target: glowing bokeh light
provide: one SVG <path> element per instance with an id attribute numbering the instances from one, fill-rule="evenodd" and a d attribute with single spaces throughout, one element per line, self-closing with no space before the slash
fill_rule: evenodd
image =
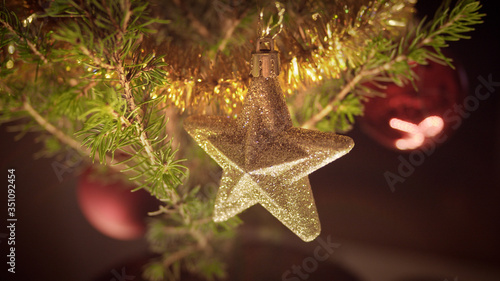
<path id="1" fill-rule="evenodd" d="M 443 130 L 444 126 L 444 122 L 442 118 L 438 116 L 429 116 L 419 123 L 418 125 L 407 121 L 396 118 L 390 119 L 389 123 L 390 127 L 406 133 L 406 136 L 395 141 L 395 145 L 397 149 L 404 150 L 410 150 L 415 149 L 421 146 L 425 143 L 425 139 L 434 137 L 439 134 Z"/>
<path id="2" fill-rule="evenodd" d="M 427 137 L 433 137 L 439 134 L 444 128 L 444 122 L 442 118 L 438 116 L 432 116 L 425 118 L 421 123 L 420 121 L 419 128 L 422 130 L 423 134 Z"/>

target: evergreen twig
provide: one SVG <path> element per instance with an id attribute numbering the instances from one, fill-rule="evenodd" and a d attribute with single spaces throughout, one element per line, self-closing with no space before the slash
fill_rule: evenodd
<path id="1" fill-rule="evenodd" d="M 446 42 L 470 38 L 463 34 L 474 30 L 471 26 L 481 23 L 484 15 L 477 12 L 481 7 L 478 1 L 466 0 L 460 0 L 454 7 L 450 7 L 450 1 L 445 1 L 437 11 L 434 19 L 428 22 L 424 18 L 415 29 L 408 32 L 408 36 L 396 43 L 387 41 L 383 36 L 375 37 L 365 52 L 366 57 L 357 68 L 348 70 L 358 72 L 351 78 L 346 80 L 344 84 L 340 87 L 340 91 L 334 96 L 317 112 L 302 123 L 301 128 L 313 128 L 327 117 L 338 112 L 339 106 L 349 93 L 353 93 L 361 97 L 367 94 L 362 91 L 357 91 L 361 83 L 369 81 L 377 81 L 383 77 L 387 77 L 397 84 L 401 84 L 406 80 L 413 80 L 414 75 L 411 71 L 412 63 L 421 64 L 427 64 L 427 60 L 432 60 L 441 63 L 446 63 L 452 66 L 451 61 L 442 54 L 441 49 L 448 46 Z M 325 126 L 332 129 L 336 126 Z"/>
<path id="2" fill-rule="evenodd" d="M 44 55 L 39 51 L 34 43 L 25 36 L 22 36 L 22 33 L 20 33 L 16 32 L 14 28 L 7 22 L 0 18 L 0 23 L 12 34 L 16 34 L 20 40 L 24 41 L 25 43 L 33 53 L 43 61 L 43 63 L 47 64 L 48 60 L 45 55 Z"/>
<path id="3" fill-rule="evenodd" d="M 379 75 L 389 70 L 393 65 L 406 59 L 406 56 L 401 55 L 386 63 L 385 64 L 369 70 L 363 69 L 346 84 L 342 87 L 339 93 L 320 111 L 304 123 L 303 123 L 301 127 L 306 129 L 310 129 L 314 128 L 317 123 L 330 114 L 330 112 L 335 111 L 338 107 L 338 103 L 344 99 L 350 92 L 356 88 L 357 84 L 364 80 L 368 77 Z"/>

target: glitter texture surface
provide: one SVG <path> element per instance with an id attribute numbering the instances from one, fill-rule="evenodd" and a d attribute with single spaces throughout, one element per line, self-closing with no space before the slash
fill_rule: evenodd
<path id="1" fill-rule="evenodd" d="M 268 78 L 261 77 L 253 78 L 243 106 L 242 114 L 236 119 L 219 116 L 192 116 L 186 119 L 184 126 L 187 131 L 196 141 L 223 169 L 223 173 L 215 204 L 213 221 L 225 221 L 255 204 L 259 203 L 293 232 L 305 241 L 312 241 L 319 235 L 321 227 L 308 177 L 309 174 L 349 152 L 355 144 L 350 137 L 293 127 L 291 119 L 277 77 L 274 75 Z"/>

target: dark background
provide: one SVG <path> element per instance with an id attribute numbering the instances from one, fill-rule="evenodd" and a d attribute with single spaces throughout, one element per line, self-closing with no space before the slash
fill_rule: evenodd
<path id="1" fill-rule="evenodd" d="M 400 162 L 397 157 L 409 155 L 384 148 L 368 136 L 357 125 L 348 135 L 355 139 L 356 146 L 349 154 L 311 175 L 310 178 L 322 224 L 322 239 L 329 237 L 342 245 L 332 258 L 336 264 L 361 280 L 451 280 L 500 280 L 500 106 L 498 86 L 489 99 L 481 102 L 479 109 L 463 120 L 462 126 L 402 183 L 397 184 L 395 192 L 391 192 L 383 176 L 386 171 L 396 172 Z M 16 199 L 18 220 L 16 231 L 16 279 L 9 276 L 0 280 L 92 280 L 97 276 L 103 276 L 101 280 L 113 280 L 112 269 L 119 271 L 127 262 L 147 256 L 147 243 L 142 240 L 124 242 L 105 237 L 91 227 L 80 212 L 76 199 L 76 175 L 65 174 L 63 182 L 59 182 L 51 166 L 53 159 L 34 160 L 32 156 L 40 147 L 32 133 L 19 141 L 14 141 L 14 134 L 6 132 L 6 126 L 1 126 L 1 171 L 16 168 Z M 488 14 L 484 23 L 471 33 L 472 39 L 451 44 L 451 51 L 467 72 L 470 95 L 479 83 L 476 77 L 492 75 L 494 81 L 500 81 L 500 51 L 498 13 L 493 1 L 483 1 L 483 12 Z M 260 207 L 253 207 L 243 214 L 244 225 L 241 229 L 241 237 L 259 237 L 255 229 L 268 229 L 280 233 L 283 243 L 310 256 L 317 243 L 303 243 Z M 247 267 L 273 268 L 271 264 L 259 263 L 256 259 L 261 255 L 274 255 L 264 250 L 260 253 L 248 252 Z M 419 14 L 433 14 L 439 1 L 418 1 Z M 6 239 L 0 236 L 2 257 L 6 252 Z M 5 212 L 1 211 L 1 222 L 5 223 Z M 281 272 L 294 264 L 290 263 L 288 267 L 273 269 Z M 6 268 L 4 262 L 0 276 L 4 276 Z M 2 227 L 0 234 L 8 232 Z M 5 188 L 2 197 L 7 198 Z"/>

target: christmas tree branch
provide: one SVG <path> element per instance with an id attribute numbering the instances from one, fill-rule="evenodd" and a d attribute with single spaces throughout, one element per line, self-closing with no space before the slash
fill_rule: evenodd
<path id="1" fill-rule="evenodd" d="M 217 50 L 219 52 L 223 51 L 228 43 L 237 27 L 240 23 L 241 21 L 241 17 L 236 19 L 229 21 L 230 21 L 230 25 L 229 26 L 226 30 L 224 34 L 224 36 L 219 45 Z"/>
<path id="2" fill-rule="evenodd" d="M 482 22 L 481 18 L 485 15 L 478 12 L 481 6 L 478 1 L 461 0 L 453 8 L 449 7 L 451 1 L 445 1 L 436 14 L 434 19 L 426 24 L 426 19 L 422 20 L 416 28 L 408 32 L 407 36 L 403 38 L 397 43 L 392 42 L 381 36 L 373 38 L 359 58 L 360 64 L 352 70 L 358 73 L 350 79 L 346 79 L 345 84 L 341 86 L 339 92 L 335 95 L 316 113 L 310 116 L 301 126 L 308 129 L 316 127 L 318 123 L 330 117 L 336 113 L 349 93 L 362 97 L 364 93 L 359 89 L 368 90 L 360 85 L 366 81 L 391 80 L 400 86 L 407 81 L 413 81 L 414 75 L 410 68 L 417 64 L 427 64 L 427 59 L 451 65 L 451 61 L 442 54 L 441 49 L 448 46 L 446 42 L 469 38 L 464 33 L 474 30 L 471 26 Z M 336 126 L 333 124 L 325 127 L 332 129 Z M 359 102 L 356 106 L 362 106 Z"/>
<path id="3" fill-rule="evenodd" d="M 168 255 L 163 261 L 164 266 L 169 267 L 174 263 L 183 259 L 190 255 L 200 251 L 204 251 L 209 245 L 208 240 L 211 238 L 202 233 L 198 230 L 194 229 L 189 229 L 183 233 L 181 232 L 175 233 L 178 235 L 184 235 L 188 234 L 196 240 L 196 244 L 188 246 Z"/>
<path id="4" fill-rule="evenodd" d="M 114 71 L 115 69 L 116 68 L 112 65 L 104 62 L 98 57 L 87 49 L 85 46 L 81 45 L 80 48 L 83 54 L 91 58 L 91 59 L 95 64 L 98 67 L 103 68 L 110 71 Z"/>
<path id="5" fill-rule="evenodd" d="M 86 149 L 82 149 L 81 143 L 72 138 L 57 128 L 39 114 L 39 112 L 34 109 L 28 100 L 23 101 L 23 109 L 42 127 L 48 132 L 53 135 L 59 140 L 73 149 L 80 152 L 80 153 L 85 155 L 90 156 L 90 152 Z"/>
<path id="6" fill-rule="evenodd" d="M 100 158 L 119 149 L 130 156 L 120 163 L 128 166 L 123 172 L 136 173 L 130 179 L 139 184 L 138 188 L 145 188 L 160 199 L 166 199 L 175 206 L 181 200 L 175 188 L 180 185 L 184 167 L 176 160 L 170 143 L 166 141 L 165 121 L 161 110 L 158 106 L 162 99 L 154 100 L 149 94 L 155 87 L 166 83 L 166 74 L 162 68 L 165 64 L 153 54 L 142 55 L 144 51 L 138 52 L 145 34 L 152 32 L 147 26 L 159 21 L 149 18 L 146 14 L 147 3 L 123 1 L 114 1 L 98 3 L 98 0 L 93 0 L 94 4 L 69 2 L 63 13 L 76 14 L 81 16 L 61 27 L 54 37 L 58 40 L 69 42 L 72 47 L 65 52 L 66 60 L 72 59 L 89 66 L 89 71 L 103 76 L 91 79 L 98 83 L 92 90 L 99 98 L 91 101 L 94 105 L 82 115 L 87 117 L 82 128 L 77 134 L 85 136 L 84 143 L 92 148 L 92 157 L 97 151 Z"/>
<path id="7" fill-rule="evenodd" d="M 15 34 L 19 39 L 25 42 L 25 43 L 34 54 L 42 60 L 44 64 L 48 63 L 48 60 L 45 55 L 42 54 L 37 48 L 35 43 L 34 43 L 25 36 L 20 32 L 18 32 L 7 22 L 0 18 L 0 22 L 11 34 Z M 15 23 L 19 24 L 17 21 Z M 20 28 L 19 26 L 18 29 Z"/>
<path id="8" fill-rule="evenodd" d="M 154 150 L 149 142 L 144 129 L 142 122 L 143 117 L 141 113 L 141 109 L 136 106 L 133 95 L 131 90 L 130 83 L 127 79 L 121 64 L 117 64 L 118 68 L 117 69 L 118 74 L 120 78 L 120 82 L 123 88 L 124 93 L 123 95 L 127 102 L 129 108 L 131 112 L 138 112 L 134 114 L 135 118 L 135 121 L 137 125 L 137 129 L 140 139 L 142 145 L 143 145 L 146 152 L 150 159 L 151 163 L 156 163 L 156 157 L 153 152 Z"/>
<path id="9" fill-rule="evenodd" d="M 197 244 L 195 244 L 182 249 L 178 251 L 168 255 L 162 262 L 164 266 L 168 268 L 169 267 L 176 262 L 181 260 L 198 251 L 203 249 Z"/>
<path id="10" fill-rule="evenodd" d="M 174 4 L 181 9 L 186 14 L 188 21 L 189 19 L 194 30 L 204 38 L 207 40 L 210 40 L 212 36 L 211 33 L 205 25 L 200 21 L 197 18 L 190 10 L 184 6 L 182 1 L 180 0 L 173 0 Z"/>
<path id="11" fill-rule="evenodd" d="M 151 164 L 155 164 L 157 162 L 157 158 L 154 152 L 154 149 L 146 133 L 143 123 L 144 117 L 142 111 L 142 109 L 137 106 L 135 102 L 131 87 L 131 83 L 126 74 L 122 65 L 125 63 L 122 61 L 116 61 L 116 70 L 117 70 L 120 82 L 123 88 L 123 96 L 125 99 L 129 108 L 130 112 L 136 114 L 133 114 L 135 123 L 137 127 L 137 132 L 139 135 L 140 142 L 151 162 Z M 165 183 L 162 183 L 163 188 L 168 196 L 172 206 L 177 206 L 177 204 L 180 200 L 178 193 L 173 189 L 168 188 Z M 129 121 L 128 126 L 132 125 Z M 152 166 L 156 168 L 158 167 Z"/>
<path id="12" fill-rule="evenodd" d="M 23 109 L 43 128 L 49 133 L 54 136 L 62 143 L 68 146 L 77 151 L 81 154 L 90 157 L 91 155 L 91 151 L 82 147 L 81 142 L 69 136 L 49 122 L 47 119 L 40 115 L 40 113 L 32 107 L 31 103 L 25 98 L 23 105 Z M 116 171 L 126 170 L 127 166 L 116 163 L 110 156 L 106 155 L 106 164 Z"/>
<path id="13" fill-rule="evenodd" d="M 317 123 L 330 114 L 330 112 L 335 111 L 338 107 L 339 102 L 343 100 L 361 81 L 369 79 L 371 77 L 379 75 L 390 69 L 393 65 L 406 59 L 406 56 L 399 56 L 389 62 L 388 62 L 381 66 L 368 70 L 363 69 L 348 82 L 340 91 L 328 104 L 328 105 L 316 114 L 312 116 L 309 120 L 302 124 L 301 127 L 306 129 L 310 129 L 314 128 Z"/>

